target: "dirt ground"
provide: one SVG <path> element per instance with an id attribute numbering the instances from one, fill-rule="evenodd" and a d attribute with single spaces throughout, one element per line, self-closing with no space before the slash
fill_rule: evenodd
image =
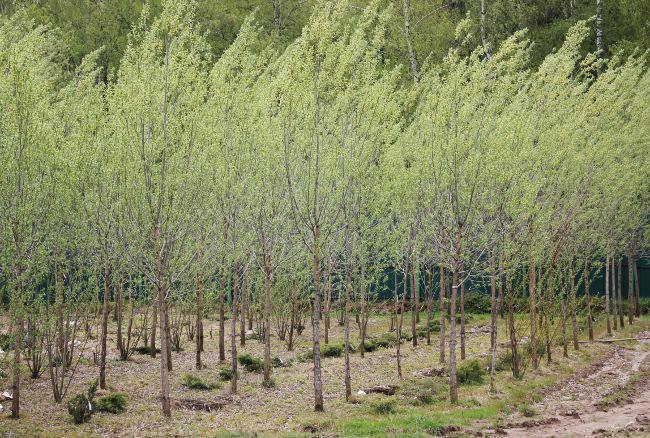
<path id="1" fill-rule="evenodd" d="M 208 411 L 175 408 L 170 419 L 165 419 L 160 412 L 159 393 L 160 360 L 135 353 L 130 361 L 120 361 L 115 346 L 115 328 L 109 329 L 107 379 L 110 389 L 127 393 L 128 406 L 125 413 L 118 415 L 98 413 L 87 424 L 73 425 L 64 403 L 54 404 L 48 378 L 31 379 L 25 374 L 21 420 L 10 420 L 6 411 L 0 415 L 0 436 L 14 437 L 31 436 L 58 437 L 67 436 L 306 436 L 412 436 L 489 434 L 511 422 L 512 427 L 502 430 L 510 436 L 580 436 L 605 427 L 625 428 L 632 434 L 643 434 L 640 429 L 631 432 L 629 425 L 648 407 L 647 384 L 643 392 L 633 395 L 634 403 L 612 408 L 607 412 L 597 411 L 593 404 L 621 384 L 650 360 L 648 342 L 618 346 L 599 344 L 584 345 L 580 352 L 570 351 L 570 358 L 562 358 L 559 346 L 551 365 L 543 363 L 539 370 L 529 373 L 523 381 L 515 380 L 507 370 L 497 374 L 498 396 L 489 395 L 487 383 L 460 387 L 460 405 L 451 405 L 448 400 L 445 377 L 426 377 L 424 372 L 438 366 L 438 335 L 433 335 L 430 347 L 423 338 L 416 349 L 406 342 L 402 348 L 404 381 L 397 378 L 395 348 L 381 349 L 362 357 L 357 353 L 351 356 L 353 392 L 375 385 L 399 385 L 394 412 L 379 414 L 374 406 L 381 397 L 359 395 L 355 404 L 344 401 L 343 358 L 323 358 L 325 413 L 313 413 L 312 363 L 298 360 L 298 356 L 309 350 L 311 333 L 308 329 L 298 338 L 295 351 L 287 352 L 285 343 L 272 336 L 272 355 L 292 362 L 291 366 L 273 369 L 276 388 L 263 388 L 261 374 L 241 371 L 238 394 L 230 395 L 228 382 L 222 382 L 220 389 L 209 391 L 189 390 L 181 384 L 183 376 L 190 373 L 210 382 L 219 382 L 219 369 L 230 364 L 230 337 L 226 337 L 226 362 L 219 364 L 217 348 L 218 321 L 210 320 L 205 323 L 205 351 L 203 361 L 207 368 L 199 371 L 194 370 L 194 345 L 185 340 L 184 351 L 172 354 L 171 397 L 177 404 L 187 400 L 226 401 L 223 409 Z M 489 343 L 488 315 L 475 315 L 469 322 L 467 344 L 469 358 L 486 359 Z M 99 371 L 92 361 L 93 344 L 88 344 L 88 353 L 77 370 L 66 399 L 85 391 Z M 546 391 L 546 397 L 532 406 L 539 413 L 531 419 L 509 414 L 521 403 L 540 391 Z M 388 331 L 389 319 L 383 316 L 371 318 L 368 329 L 369 336 L 377 336 Z M 238 352 L 263 357 L 262 342 L 250 338 L 243 349 L 238 345 Z M 416 401 L 412 389 L 424 386 L 436 396 L 426 406 Z M 547 418 L 558 418 L 557 423 L 536 427 L 514 427 L 521 421 L 541 421 Z M 330 339 L 333 343 L 342 341 L 342 329 L 334 323 Z M 0 391 L 10 388 L 10 379 L 0 379 Z M 632 328 L 649 327 L 650 319 L 645 319 Z M 560 415 L 572 408 L 580 418 Z M 507 341 L 500 321 L 500 344 Z M 555 389 L 546 390 L 558 381 L 569 382 Z M 353 342 L 358 342 L 356 325 L 352 324 Z M 576 378 L 565 380 L 578 371 Z"/>
<path id="2" fill-rule="evenodd" d="M 639 341 L 620 345 L 613 344 L 605 360 L 563 382 L 547 394 L 541 402 L 531 406 L 538 414 L 535 419 L 526 419 L 520 414 L 511 417 L 505 427 L 493 432 L 506 434 L 512 437 L 580 437 L 595 436 L 650 436 L 650 331 L 645 331 L 638 334 Z M 584 349 L 592 346 L 583 344 Z"/>

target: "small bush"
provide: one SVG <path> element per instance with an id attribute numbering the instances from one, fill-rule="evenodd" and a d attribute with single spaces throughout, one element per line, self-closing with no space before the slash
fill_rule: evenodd
<path id="1" fill-rule="evenodd" d="M 391 398 L 381 399 L 372 402 L 371 407 L 372 411 L 377 414 L 382 415 L 387 415 L 392 414 L 396 412 L 395 408 L 396 404 L 395 400 Z"/>
<path id="2" fill-rule="evenodd" d="M 343 353 L 344 349 L 343 345 L 339 344 L 326 344 L 321 347 L 321 355 L 324 357 L 341 357 L 342 353 Z"/>
<path id="3" fill-rule="evenodd" d="M 69 414 L 73 417 L 74 424 L 81 424 L 86 422 L 90 420 L 92 413 L 90 403 L 86 395 L 84 394 L 78 394 L 68 401 L 67 406 Z"/>
<path id="4" fill-rule="evenodd" d="M 222 367 L 219 371 L 219 376 L 222 381 L 229 381 L 231 380 L 233 375 L 232 370 L 231 368 L 227 367 Z"/>
<path id="5" fill-rule="evenodd" d="M 483 382 L 485 371 L 478 360 L 469 360 L 463 362 L 458 366 L 457 371 L 457 379 L 458 383 L 462 385 L 469 384 L 479 384 Z"/>
<path id="6" fill-rule="evenodd" d="M 13 335 L 5 334 L 0 334 L 0 349 L 7 351 L 12 350 L 14 347 L 14 337 Z"/>
<path id="7" fill-rule="evenodd" d="M 497 357 L 495 368 L 495 371 L 506 371 L 512 369 L 512 351 L 509 349 L 501 352 Z M 491 361 L 491 356 L 490 359 Z"/>
<path id="8" fill-rule="evenodd" d="M 247 353 L 238 356 L 239 363 L 243 366 L 246 371 L 258 373 L 262 372 L 263 368 L 263 360 L 259 358 L 254 357 Z"/>
<path id="9" fill-rule="evenodd" d="M 151 350 L 149 346 L 140 346 L 135 349 L 136 352 L 143 355 L 149 355 L 151 354 Z M 161 350 L 158 348 L 156 348 L 156 352 L 157 354 L 160 353 Z"/>
<path id="10" fill-rule="evenodd" d="M 292 366 L 292 360 L 290 359 L 283 359 L 277 356 L 271 359 L 271 366 L 275 368 L 288 367 Z"/>
<path id="11" fill-rule="evenodd" d="M 375 342 L 378 348 L 388 348 L 396 346 L 397 342 L 397 335 L 393 332 L 387 332 L 378 337 Z"/>
<path id="12" fill-rule="evenodd" d="M 197 376 L 187 374 L 183 376 L 182 385 L 190 389 L 203 390 L 209 390 L 214 389 L 218 387 L 218 385 L 210 383 L 205 382 Z"/>
<path id="13" fill-rule="evenodd" d="M 271 376 L 268 380 L 264 380 L 262 383 L 262 386 L 268 389 L 271 389 L 276 387 L 276 382 Z"/>
<path id="14" fill-rule="evenodd" d="M 125 411 L 126 407 L 126 396 L 124 393 L 116 392 L 108 395 L 104 397 L 99 398 L 93 405 L 93 410 L 99 412 L 105 412 L 115 414 L 119 414 Z"/>
<path id="15" fill-rule="evenodd" d="M 376 351 L 379 347 L 375 340 L 371 339 L 366 339 L 364 343 L 363 344 L 365 353 L 366 352 L 371 352 Z M 359 344 L 359 351 L 361 348 L 361 344 Z"/>
<path id="16" fill-rule="evenodd" d="M 546 353 L 546 346 L 543 340 L 539 339 L 537 339 L 535 343 L 536 345 L 535 352 L 536 350 L 537 357 L 543 357 Z M 524 351 L 527 356 L 532 356 L 532 346 L 530 342 L 527 342 L 524 347 Z"/>

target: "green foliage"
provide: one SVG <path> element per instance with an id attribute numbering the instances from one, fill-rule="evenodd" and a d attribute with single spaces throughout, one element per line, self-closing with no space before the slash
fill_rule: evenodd
<path id="1" fill-rule="evenodd" d="M 125 394 L 120 392 L 115 392 L 108 395 L 95 400 L 92 404 L 94 412 L 104 412 L 114 414 L 119 414 L 125 411 L 127 402 Z"/>
<path id="2" fill-rule="evenodd" d="M 464 385 L 479 384 L 483 383 L 483 379 L 486 372 L 478 360 L 467 360 L 462 362 L 458 365 L 457 372 L 457 380 L 460 385 Z"/>
<path id="3" fill-rule="evenodd" d="M 262 385 L 264 388 L 271 389 L 276 387 L 276 382 L 274 378 L 270 377 L 269 378 L 268 380 L 263 380 Z"/>
<path id="4" fill-rule="evenodd" d="M 519 406 L 519 412 L 525 417 L 532 417 L 536 415 L 537 413 L 535 409 L 531 406 L 527 404 L 523 404 Z"/>
<path id="5" fill-rule="evenodd" d="M 138 353 L 144 355 L 150 355 L 151 351 L 150 346 L 140 346 L 135 349 L 135 351 Z M 158 348 L 156 348 L 156 354 L 158 354 L 160 353 L 160 349 Z"/>
<path id="6" fill-rule="evenodd" d="M 238 358 L 239 363 L 243 366 L 246 371 L 251 372 L 257 373 L 261 373 L 263 370 L 264 363 L 262 359 L 251 356 L 249 353 L 244 353 L 246 354 L 239 355 Z"/>
<path id="7" fill-rule="evenodd" d="M 397 342 L 397 337 L 396 333 L 392 332 L 386 332 L 381 335 L 377 338 L 374 341 L 378 348 L 388 348 L 396 346 Z"/>
<path id="8" fill-rule="evenodd" d="M 232 368 L 230 367 L 221 367 L 219 371 L 219 378 L 223 381 L 229 381 L 231 380 L 233 375 Z"/>
<path id="9" fill-rule="evenodd" d="M 203 390 L 211 390 L 219 387 L 219 385 L 215 383 L 209 383 L 196 376 L 189 374 L 185 374 L 182 379 L 182 385 L 190 389 Z"/>
<path id="10" fill-rule="evenodd" d="M 82 394 L 78 394 L 72 398 L 67 402 L 67 406 L 68 412 L 72 417 L 75 424 L 79 424 L 84 423 L 90 420 L 92 413 L 90 407 L 90 403 L 86 395 Z"/>

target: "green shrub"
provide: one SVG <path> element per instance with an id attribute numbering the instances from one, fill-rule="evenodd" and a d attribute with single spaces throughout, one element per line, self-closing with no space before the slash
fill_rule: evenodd
<path id="1" fill-rule="evenodd" d="M 483 382 L 485 371 L 478 360 L 468 360 L 463 362 L 458 366 L 457 371 L 457 379 L 458 383 L 462 385 L 467 384 L 479 384 Z"/>
<path id="2" fill-rule="evenodd" d="M 262 383 L 262 386 L 269 389 L 277 387 L 276 386 L 276 382 L 271 376 L 268 380 L 264 380 Z"/>
<path id="3" fill-rule="evenodd" d="M 231 380 L 233 375 L 232 370 L 230 367 L 221 367 L 219 371 L 219 376 L 222 381 L 229 381 Z"/>
<path id="4" fill-rule="evenodd" d="M 93 411 L 101 412 L 105 412 L 114 414 L 118 414 L 124 412 L 126 407 L 126 396 L 124 393 L 116 392 L 100 398 L 93 404 Z"/>
<path id="5" fill-rule="evenodd" d="M 473 313 L 491 313 L 491 297 L 489 294 L 477 292 L 467 292 L 465 295 L 465 311 Z"/>
<path id="6" fill-rule="evenodd" d="M 239 363 L 243 366 L 246 371 L 259 373 L 263 371 L 263 360 L 259 358 L 254 357 L 247 353 L 238 356 Z"/>
<path id="7" fill-rule="evenodd" d="M 214 389 L 218 387 L 218 385 L 210 383 L 205 382 L 198 377 L 190 374 L 183 375 L 182 385 L 187 387 L 187 388 L 199 390 L 209 390 Z"/>
<path id="8" fill-rule="evenodd" d="M 283 359 L 277 356 L 271 359 L 271 366 L 275 368 L 288 367 L 292 365 L 292 360 L 290 359 L 283 360 Z"/>
<path id="9" fill-rule="evenodd" d="M 371 352 L 376 351 L 379 347 L 375 340 L 371 339 L 366 339 L 364 343 L 363 344 L 365 353 L 366 352 Z M 361 348 L 361 342 L 359 345 L 359 351 Z"/>
<path id="10" fill-rule="evenodd" d="M 341 357 L 342 354 L 344 350 L 344 346 L 341 344 L 326 344 L 321 347 L 321 355 L 324 357 Z"/>
<path id="11" fill-rule="evenodd" d="M 541 339 L 536 339 L 536 343 L 535 341 L 536 346 L 535 350 L 537 355 L 537 357 L 543 357 L 546 353 L 546 347 L 545 342 Z M 524 345 L 524 352 L 529 358 L 532 354 L 532 346 L 530 342 L 529 342 Z"/>
<path id="12" fill-rule="evenodd" d="M 397 342 L 397 338 L 396 333 L 392 332 L 387 332 L 380 336 L 374 341 L 378 348 L 388 348 L 396 346 Z"/>
<path id="13" fill-rule="evenodd" d="M 140 346 L 135 349 L 136 352 L 143 355 L 150 355 L 151 351 L 151 350 L 149 346 Z M 158 348 L 156 348 L 156 352 L 157 354 L 160 353 L 161 350 Z"/>
<path id="14" fill-rule="evenodd" d="M 509 349 L 503 351 L 497 355 L 497 358 L 495 367 L 495 371 L 506 371 L 512 369 L 512 351 Z M 490 360 L 491 362 L 491 355 Z"/>
<path id="15" fill-rule="evenodd" d="M 13 335 L 5 334 L 0 334 L 0 349 L 4 350 L 5 351 L 9 351 L 13 349 L 14 345 L 14 337 Z"/>
<path id="16" fill-rule="evenodd" d="M 78 394 L 71 399 L 67 403 L 67 408 L 69 413 L 73 418 L 74 424 L 81 424 L 86 422 L 90 420 L 92 413 L 90 407 L 90 403 L 88 397 L 84 394 Z"/>
<path id="17" fill-rule="evenodd" d="M 384 399 L 374 400 L 371 405 L 371 408 L 374 413 L 381 415 L 387 415 L 392 414 L 396 412 L 396 401 L 392 398 L 388 398 Z"/>

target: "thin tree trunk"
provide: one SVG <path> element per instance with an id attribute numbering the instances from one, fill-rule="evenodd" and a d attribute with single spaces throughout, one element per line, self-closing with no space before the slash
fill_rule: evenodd
<path id="1" fill-rule="evenodd" d="M 640 296 L 640 287 L 638 274 L 637 261 L 636 255 L 633 259 L 633 267 L 635 283 L 634 282 L 635 290 L 635 305 L 636 315 L 639 319 L 641 315 Z"/>
<path id="2" fill-rule="evenodd" d="M 602 0 L 596 0 L 596 43 L 597 51 L 599 56 L 603 56 L 604 52 L 603 33 L 603 26 L 602 21 L 603 23 L 602 10 Z"/>
<path id="3" fill-rule="evenodd" d="M 631 251 L 628 255 L 628 316 L 628 320 L 629 324 L 633 324 L 634 312 L 634 287 L 633 264 L 633 257 Z"/>
<path id="4" fill-rule="evenodd" d="M 461 231 L 460 229 L 456 231 L 455 244 L 455 252 L 452 281 L 452 287 L 450 303 L 450 326 L 449 347 L 450 369 L 450 377 L 449 381 L 450 389 L 450 400 L 453 405 L 458 402 L 457 370 L 456 351 L 456 309 L 457 295 L 459 284 L 459 278 L 461 247 L 461 239 L 460 235 Z"/>
<path id="5" fill-rule="evenodd" d="M 293 351 L 294 330 L 296 322 L 296 282 L 295 278 L 292 278 L 291 287 L 291 324 L 289 330 L 288 348 L 287 346 L 288 351 Z"/>
<path id="6" fill-rule="evenodd" d="M 245 323 L 246 319 L 246 315 L 248 304 L 247 276 L 247 269 L 244 269 L 243 274 L 242 286 L 241 291 L 241 301 L 240 322 L 240 344 L 242 347 L 245 346 L 246 325 Z"/>
<path id="7" fill-rule="evenodd" d="M 567 329 L 566 325 L 567 313 L 567 301 L 566 292 L 563 284 L 562 289 L 561 305 L 562 315 L 562 327 L 563 353 L 563 357 L 568 358 L 568 348 Z"/>
<path id="8" fill-rule="evenodd" d="M 221 282 L 220 286 L 221 291 L 219 305 L 219 337 L 218 341 L 219 359 L 221 362 L 225 361 L 225 308 L 226 286 L 226 272 L 225 259 L 226 255 L 224 251 L 221 261 Z M 228 234 L 228 223 L 224 218 L 223 231 L 223 243 L 227 242 Z"/>
<path id="9" fill-rule="evenodd" d="M 480 32 L 482 44 L 487 58 L 489 61 L 492 57 L 492 52 L 488 40 L 487 36 L 486 21 L 486 13 L 485 0 L 481 0 L 480 19 Z"/>
<path id="10" fill-rule="evenodd" d="M 400 308 L 400 312 L 399 319 L 397 325 L 397 337 L 396 354 L 397 364 L 398 376 L 400 380 L 404 377 L 402 375 L 401 358 L 401 336 L 403 324 L 404 315 L 405 307 L 405 302 L 407 294 L 407 283 L 408 279 L 407 275 L 408 269 L 408 264 L 405 268 L 404 276 L 403 293 Z"/>
<path id="11" fill-rule="evenodd" d="M 157 226 L 154 231 L 154 241 L 156 245 L 154 249 L 155 259 L 155 283 L 158 300 L 160 319 L 160 334 L 161 352 L 160 356 L 161 364 L 161 400 L 163 415 L 167 417 L 171 417 L 171 406 L 169 376 L 169 368 L 170 368 L 168 351 L 169 349 L 169 341 L 168 343 L 169 332 L 166 302 L 166 290 L 163 272 L 163 257 L 162 250 L 159 243 L 160 237 L 160 228 Z"/>
<path id="12" fill-rule="evenodd" d="M 419 69 L 417 60 L 413 46 L 412 41 L 411 29 L 410 16 L 410 0 L 402 0 L 402 7 L 404 19 L 404 34 L 406 42 L 409 61 L 411 69 L 411 73 L 416 83 L 419 79 Z"/>
<path id="13" fill-rule="evenodd" d="M 615 260 L 613 256 L 611 256 L 611 278 L 606 281 L 611 281 L 611 285 L 613 310 L 613 329 L 616 330 L 618 329 L 618 310 L 616 281 L 616 265 Z"/>
<path id="14" fill-rule="evenodd" d="M 609 255 L 606 256 L 605 273 L 605 309 L 606 317 L 607 335 L 610 336 L 612 335 L 612 331 L 610 317 L 610 292 L 609 281 L 610 273 L 609 275 L 610 267 L 610 259 Z"/>
<path id="15" fill-rule="evenodd" d="M 497 333 L 498 328 L 497 321 L 497 302 L 496 279 L 496 270 L 495 266 L 494 253 L 492 252 L 489 259 L 490 271 L 491 302 L 491 325 L 490 336 L 491 356 L 490 379 L 490 393 L 496 393 L 495 380 L 495 373 L 497 354 Z"/>
<path id="16" fill-rule="evenodd" d="M 509 335 L 512 360 L 512 369 L 513 377 L 517 379 L 520 377 L 519 365 L 518 348 L 515 328 L 514 309 L 514 295 L 512 287 L 512 280 L 509 274 L 507 277 L 508 309 L 508 313 Z"/>
<path id="17" fill-rule="evenodd" d="M 351 396 L 351 383 L 350 360 L 350 345 L 349 336 L 350 332 L 349 323 L 350 301 L 351 277 L 350 271 L 351 269 L 346 262 L 346 283 L 345 287 L 346 289 L 344 315 L 344 373 L 346 397 L 346 401 L 349 401 Z"/>
<path id="18" fill-rule="evenodd" d="M 593 341 L 594 339 L 593 325 L 591 309 L 590 296 L 590 264 L 587 260 L 585 263 L 584 279 L 585 291 L 585 295 L 587 310 L 588 331 L 589 341 Z"/>
<path id="19" fill-rule="evenodd" d="M 319 324 L 321 309 L 320 310 L 322 297 L 321 298 L 320 281 L 319 254 L 320 226 L 316 224 L 313 230 L 313 246 L 312 250 L 313 256 L 313 271 L 314 293 L 314 301 L 312 323 L 313 354 L 314 374 L 314 390 L 315 396 L 314 405 L 315 411 L 324 411 L 324 404 L 323 400 L 320 349 L 320 324 Z"/>
<path id="20" fill-rule="evenodd" d="M 106 367 L 107 345 L 108 318 L 109 316 L 109 283 L 110 269 L 108 259 L 105 258 L 103 275 L 104 279 L 103 309 L 102 314 L 102 326 L 100 346 L 101 350 L 100 355 L 100 365 L 99 384 L 101 389 L 107 389 L 106 382 Z"/>
<path id="21" fill-rule="evenodd" d="M 281 14 L 282 0 L 272 0 L 274 26 L 274 28 L 278 36 L 280 35 L 281 27 L 281 21 L 282 19 Z"/>
<path id="22" fill-rule="evenodd" d="M 465 309 L 465 281 L 462 281 L 460 288 L 460 299 L 461 321 L 460 337 L 461 355 L 461 360 L 465 360 L 466 356 L 466 342 Z"/>
<path id="23" fill-rule="evenodd" d="M 158 316 L 158 309 L 159 305 L 157 302 L 158 298 L 156 294 L 152 303 L 152 318 L 150 338 L 149 342 L 150 356 L 155 359 L 156 355 L 156 337 L 158 321 L 157 322 Z"/>
<path id="24" fill-rule="evenodd" d="M 445 307 L 445 283 L 444 279 L 445 275 L 444 271 L 444 267 L 441 263 L 440 268 L 440 288 L 439 299 L 440 321 L 440 336 L 439 359 L 440 363 L 445 364 L 445 326 L 446 322 Z"/>
<path id="25" fill-rule="evenodd" d="M 573 260 L 570 265 L 572 265 L 569 270 L 570 280 L 571 305 L 572 321 L 572 335 L 574 350 L 579 350 L 578 336 L 577 321 L 577 302 L 575 283 L 575 275 L 573 269 Z"/>
<path id="26" fill-rule="evenodd" d="M 239 264 L 235 262 L 233 272 L 233 288 L 231 304 L 232 311 L 231 320 L 231 372 L 230 388 L 231 394 L 236 394 L 238 381 L 237 376 L 237 344 L 236 339 L 238 310 L 239 302 Z"/>
<path id="27" fill-rule="evenodd" d="M 429 265 L 428 271 L 427 304 L 427 324 L 426 331 L 427 341 L 427 345 L 431 345 L 431 333 L 432 308 L 433 293 L 432 288 L 433 270 L 432 265 Z"/>
<path id="28" fill-rule="evenodd" d="M 536 284 L 535 265 L 531 254 L 529 258 L 528 274 L 529 280 L 529 305 L 530 327 L 530 335 L 531 357 L 532 365 L 534 369 L 537 369 L 539 365 L 539 360 L 537 354 L 536 324 L 536 293 L 535 288 Z"/>
<path id="29" fill-rule="evenodd" d="M 17 317 L 16 322 L 17 327 L 15 335 L 14 360 L 13 365 L 12 397 L 12 413 L 11 417 L 14 419 L 20 419 L 20 387 L 21 381 L 20 377 L 21 367 L 21 361 L 22 343 L 24 335 L 23 299 L 24 295 L 24 289 L 22 281 L 22 276 L 23 270 L 19 266 L 18 271 L 18 297 L 19 301 L 16 313 Z"/>
<path id="30" fill-rule="evenodd" d="M 619 321 L 621 329 L 623 329 L 625 325 L 624 318 L 624 309 L 622 291 L 622 257 L 620 257 L 618 261 L 617 272 L 617 288 L 619 309 Z"/>
<path id="31" fill-rule="evenodd" d="M 197 273 L 196 276 L 196 361 L 195 365 L 197 370 L 199 370 L 203 368 L 201 357 L 201 353 L 203 349 L 203 325 L 202 321 L 203 313 L 202 286 L 202 280 L 200 274 Z"/>
<path id="32" fill-rule="evenodd" d="M 415 281 L 415 257 L 413 257 L 413 262 L 410 266 L 410 275 L 411 297 L 411 321 L 412 343 L 413 347 L 417 347 L 418 342 L 416 322 L 417 322 L 417 314 L 419 310 L 417 306 L 416 290 Z"/>
<path id="33" fill-rule="evenodd" d="M 360 338 L 361 336 L 360 355 L 361 357 L 365 357 L 365 350 L 366 328 L 367 321 L 366 310 L 366 299 L 365 276 L 365 267 L 362 262 L 361 271 L 361 278 L 360 293 L 361 297 L 360 316 Z"/>
<path id="34" fill-rule="evenodd" d="M 125 274 L 123 271 L 121 274 L 117 300 L 116 301 L 116 308 L 115 313 L 117 316 L 117 331 L 116 335 L 117 337 L 116 341 L 118 349 L 120 353 L 120 358 L 124 360 L 127 356 L 126 349 L 124 344 L 122 330 L 123 320 L 124 294 Z"/>
<path id="35" fill-rule="evenodd" d="M 265 293 L 264 316 L 264 366 L 263 364 L 264 382 L 268 383 L 270 379 L 270 356 L 271 352 L 270 345 L 271 319 L 271 303 L 270 299 L 271 289 L 271 259 L 269 254 L 264 254 L 264 283 Z"/>
<path id="36" fill-rule="evenodd" d="M 329 335 L 330 325 L 331 317 L 330 319 L 331 301 L 331 282 L 330 278 L 331 272 L 331 263 L 328 259 L 326 274 L 325 273 L 326 284 L 325 282 L 326 291 L 325 303 L 325 307 L 324 335 L 324 340 L 325 344 L 329 344 Z"/>

